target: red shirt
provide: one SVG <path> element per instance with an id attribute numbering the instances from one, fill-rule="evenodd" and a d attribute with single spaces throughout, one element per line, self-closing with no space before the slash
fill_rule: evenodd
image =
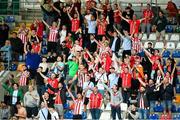
<path id="1" fill-rule="evenodd" d="M 43 35 L 44 26 L 42 22 L 38 22 L 37 31 L 37 35 L 42 41 Z"/>
<path id="2" fill-rule="evenodd" d="M 143 18 L 148 18 L 144 20 L 143 19 L 143 23 L 145 23 L 146 24 L 151 22 L 151 19 L 149 19 L 153 17 L 153 12 L 150 10 L 145 9 L 143 12 Z"/>
<path id="3" fill-rule="evenodd" d="M 60 89 L 57 93 L 57 95 L 55 99 L 55 104 L 59 104 L 57 105 L 62 104 L 62 101 L 60 95 L 61 94 L 60 91 Z"/>
<path id="4" fill-rule="evenodd" d="M 158 68 L 158 64 L 156 64 L 156 60 L 160 59 L 160 56 L 155 55 L 157 56 L 155 56 L 154 54 L 152 57 L 151 55 L 151 59 L 150 57 L 151 61 L 155 64 L 152 65 L 152 70 L 156 70 Z"/>
<path id="5" fill-rule="evenodd" d="M 96 94 L 92 93 L 91 94 L 89 99 L 90 103 L 90 109 L 96 108 L 100 109 L 102 102 L 103 99 L 101 94 L 99 93 Z"/>
<path id="6" fill-rule="evenodd" d="M 58 80 L 56 79 L 53 80 L 50 78 L 47 80 L 49 85 L 50 85 L 54 88 L 57 89 L 58 87 Z M 50 89 L 48 87 L 48 93 L 50 94 L 54 94 L 54 92 Z"/>
<path id="7" fill-rule="evenodd" d="M 125 88 L 130 88 L 131 86 L 132 74 L 128 73 L 123 73 L 125 72 L 121 73 L 121 75 L 120 75 L 122 79 L 122 87 Z"/>
<path id="8" fill-rule="evenodd" d="M 33 49 L 35 53 L 39 53 L 40 49 L 40 44 L 32 44 L 32 49 Z"/>
<path id="9" fill-rule="evenodd" d="M 114 23 L 120 24 L 121 21 L 121 17 L 119 15 L 119 10 L 115 10 L 114 13 Z"/>
<path id="10" fill-rule="evenodd" d="M 72 23 L 71 30 L 73 32 L 75 32 L 79 29 L 80 25 L 80 20 L 78 19 L 72 19 L 71 22 Z"/>
<path id="11" fill-rule="evenodd" d="M 134 20 L 128 20 L 128 22 L 130 24 L 130 34 L 132 34 L 133 32 L 134 31 L 134 34 L 139 32 L 139 27 L 141 22 L 140 20 L 136 20 L 134 21 Z M 134 30 L 135 30 L 135 31 Z"/>
<path id="12" fill-rule="evenodd" d="M 96 34 L 101 35 L 105 35 L 106 31 L 106 29 L 107 21 L 105 20 L 102 22 L 98 21 L 98 33 Z"/>

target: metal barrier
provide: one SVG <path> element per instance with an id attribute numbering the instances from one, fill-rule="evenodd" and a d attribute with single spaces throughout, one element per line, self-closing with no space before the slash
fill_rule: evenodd
<path id="1" fill-rule="evenodd" d="M 10 51 L 0 50 L 0 62 L 2 62 L 4 64 L 5 70 L 9 70 L 10 68 L 10 61 L 11 63 L 10 55 Z M 7 56 L 7 54 L 8 54 L 8 55 Z"/>

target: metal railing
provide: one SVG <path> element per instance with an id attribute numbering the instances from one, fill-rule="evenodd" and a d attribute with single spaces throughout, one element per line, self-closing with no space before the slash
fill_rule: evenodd
<path id="1" fill-rule="evenodd" d="M 10 51 L 2 50 L 0 50 L 0 62 L 3 62 L 5 70 L 9 70 L 10 69 L 10 65 L 11 59 L 10 58 L 11 56 Z"/>

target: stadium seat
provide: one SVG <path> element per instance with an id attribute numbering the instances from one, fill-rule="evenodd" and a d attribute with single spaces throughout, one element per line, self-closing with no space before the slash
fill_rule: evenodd
<path id="1" fill-rule="evenodd" d="M 157 114 L 152 114 L 149 116 L 149 120 L 158 120 L 159 119 L 159 115 Z"/>
<path id="2" fill-rule="evenodd" d="M 167 42 L 166 47 L 167 45 L 167 49 L 175 49 L 175 43 L 173 42 Z"/>
<path id="3" fill-rule="evenodd" d="M 157 112 L 163 112 L 163 110 L 164 110 L 162 105 L 160 103 L 158 106 L 157 104 L 154 108 L 154 111 Z"/>
<path id="4" fill-rule="evenodd" d="M 17 69 L 17 65 L 15 64 L 11 64 L 10 67 L 11 72 L 12 71 L 16 71 Z"/>
<path id="5" fill-rule="evenodd" d="M 164 47 L 164 43 L 162 42 L 156 42 L 154 48 L 157 49 L 163 49 Z"/>
<path id="6" fill-rule="evenodd" d="M 15 21 L 15 20 L 14 16 L 8 16 L 5 18 L 5 22 L 10 23 L 16 22 Z"/>
<path id="7" fill-rule="evenodd" d="M 172 57 L 175 58 L 180 58 L 180 51 L 176 50 L 174 52 L 173 50 Z"/>
<path id="8" fill-rule="evenodd" d="M 69 105 L 70 104 L 66 103 L 64 104 L 63 105 L 64 110 L 65 109 L 69 109 Z"/>
<path id="9" fill-rule="evenodd" d="M 41 53 L 42 51 L 43 56 L 44 55 L 48 53 L 47 48 L 48 47 L 43 47 Z"/>
<path id="10" fill-rule="evenodd" d="M 180 112 L 180 106 L 178 106 L 177 111 L 179 114 Z"/>
<path id="11" fill-rule="evenodd" d="M 180 43 L 177 43 L 177 45 L 176 49 L 180 49 Z"/>
<path id="12" fill-rule="evenodd" d="M 105 110 L 111 110 L 111 107 L 109 102 L 106 106 Z"/>
<path id="13" fill-rule="evenodd" d="M 47 43 L 44 39 L 42 42 L 42 46 L 47 46 Z"/>
<path id="14" fill-rule="evenodd" d="M 71 111 L 66 111 L 64 114 L 64 119 L 72 119 L 73 117 L 73 112 Z"/>
<path id="15" fill-rule="evenodd" d="M 171 55 L 170 51 L 166 50 L 164 51 L 162 56 L 165 58 L 166 58 L 170 57 L 170 53 Z"/>
<path id="16" fill-rule="evenodd" d="M 172 112 L 176 112 L 176 107 L 173 103 L 171 109 Z"/>
<path id="17" fill-rule="evenodd" d="M 179 93 L 180 93 L 180 86 L 178 84 L 176 87 L 176 92 Z"/>
<path id="18" fill-rule="evenodd" d="M 147 40 L 154 41 L 156 40 L 156 34 L 155 33 L 152 33 L 149 35 L 149 39 Z"/>
<path id="19" fill-rule="evenodd" d="M 172 25 L 166 25 L 165 29 L 166 33 L 173 33 L 173 29 Z"/>
<path id="20" fill-rule="evenodd" d="M 169 35 L 167 34 L 165 34 L 165 40 L 168 41 L 169 39 Z M 161 35 L 160 40 L 163 40 L 162 36 Z"/>
<path id="21" fill-rule="evenodd" d="M 180 26 L 177 26 L 175 29 L 176 34 L 177 33 L 180 33 Z"/>
<path id="22" fill-rule="evenodd" d="M 179 41 L 180 39 L 180 38 L 179 34 L 172 34 L 170 40 L 171 41 Z"/>
<path id="23" fill-rule="evenodd" d="M 147 34 L 143 34 L 142 39 L 142 40 L 146 41 L 147 39 Z"/>

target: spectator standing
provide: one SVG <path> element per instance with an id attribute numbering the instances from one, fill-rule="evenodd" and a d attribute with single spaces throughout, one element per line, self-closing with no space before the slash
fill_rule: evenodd
<path id="1" fill-rule="evenodd" d="M 148 18 L 144 20 L 143 21 L 141 27 L 142 33 L 145 33 L 146 30 L 147 36 L 148 39 L 151 31 L 151 21 L 154 16 L 152 11 L 150 7 L 151 7 L 150 4 L 147 4 L 146 10 L 145 8 L 142 12 L 143 16 L 142 14 L 143 18 Z"/>
<path id="2" fill-rule="evenodd" d="M 38 115 L 36 118 L 38 118 L 38 120 L 47 120 L 48 118 L 48 111 L 47 106 L 46 108 L 44 101 L 43 103 L 42 101 L 41 106 L 39 110 Z"/>
<path id="3" fill-rule="evenodd" d="M 16 83 L 15 83 L 10 87 L 9 87 L 4 83 L 3 82 L 2 86 L 5 90 L 9 92 L 10 96 L 11 103 L 10 108 L 10 116 L 13 117 L 15 115 L 16 111 L 16 102 L 21 102 L 19 101 L 23 102 L 23 94 L 21 89 L 19 89 L 19 85 Z"/>
<path id="4" fill-rule="evenodd" d="M 161 35 L 164 41 L 165 39 L 165 28 L 167 24 L 167 21 L 166 17 L 165 17 L 163 12 L 161 11 L 159 11 L 158 16 L 155 20 L 156 32 L 157 41 L 161 41 L 160 40 Z"/>
<path id="5" fill-rule="evenodd" d="M 121 110 L 120 105 L 123 101 L 123 96 L 122 98 L 121 90 L 119 90 L 117 85 L 115 85 L 117 84 L 113 85 L 112 89 L 108 87 L 108 86 L 103 83 L 102 83 L 106 89 L 110 92 L 111 98 L 110 105 L 111 103 L 111 115 L 113 120 L 116 120 L 116 112 L 118 116 L 118 119 L 121 119 Z"/>
<path id="6" fill-rule="evenodd" d="M 22 23 L 21 26 L 18 31 L 18 36 L 22 41 L 23 44 L 26 44 L 24 43 L 28 41 L 28 35 L 29 31 L 26 27 L 26 24 L 24 23 Z"/>
<path id="7" fill-rule="evenodd" d="M 32 118 L 32 119 L 38 115 L 38 108 L 40 99 L 39 96 L 38 92 L 35 90 L 34 91 L 34 87 L 31 85 L 29 85 L 29 90 L 25 93 L 24 98 L 24 107 L 25 107 L 28 114 L 27 113 L 27 117 L 28 119 Z"/>
<path id="8" fill-rule="evenodd" d="M 0 47 L 1 47 L 6 43 L 4 42 L 8 39 L 9 31 L 9 26 L 4 22 L 6 21 L 2 20 L 0 26 Z"/>
<path id="9" fill-rule="evenodd" d="M 11 38 L 9 39 L 11 43 L 12 49 L 12 60 L 18 61 L 19 60 L 19 56 L 23 54 L 23 44 L 20 38 L 17 37 L 17 33 L 15 32 L 13 32 Z"/>
<path id="10" fill-rule="evenodd" d="M 26 120 L 27 114 L 27 113 L 26 109 L 22 106 L 20 102 L 16 102 L 17 114 L 16 112 L 15 117 L 19 120 Z"/>
<path id="11" fill-rule="evenodd" d="M 2 51 L 3 59 L 5 62 L 11 61 L 12 59 L 12 48 L 10 40 L 6 40 L 5 43 L 6 44 L 2 47 L 1 47 L 0 51 Z"/>
<path id="12" fill-rule="evenodd" d="M 98 92 L 98 88 L 96 85 L 93 90 L 93 94 L 92 92 L 89 99 L 90 103 L 89 102 L 90 106 L 90 111 L 92 118 L 92 120 L 99 120 L 101 115 L 101 107 L 103 98 L 101 94 L 101 93 Z"/>
<path id="13" fill-rule="evenodd" d="M 47 27 L 50 31 L 49 33 L 48 42 L 48 47 L 47 45 L 48 49 L 48 52 L 56 52 L 57 40 L 58 42 L 57 38 L 58 40 L 58 32 L 60 25 L 60 19 L 58 19 L 58 24 L 55 22 L 52 23 L 52 26 L 48 25 L 43 19 L 43 22 Z"/>

